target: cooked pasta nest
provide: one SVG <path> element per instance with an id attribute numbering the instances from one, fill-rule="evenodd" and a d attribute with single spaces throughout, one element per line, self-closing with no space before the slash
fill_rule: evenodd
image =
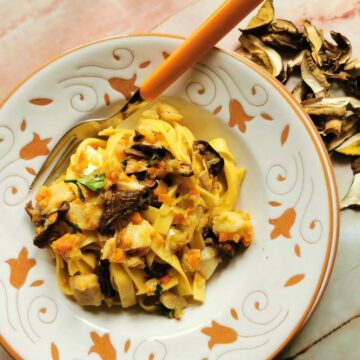
<path id="1" fill-rule="evenodd" d="M 135 130 L 109 128 L 100 132 L 98 138 L 90 138 L 83 141 L 72 156 L 66 172 L 51 185 L 41 187 L 36 197 L 36 207 L 30 201 L 25 207 L 37 231 L 33 242 L 37 247 L 49 249 L 55 261 L 58 283 L 64 294 L 71 296 L 82 306 L 100 306 L 104 301 L 108 306 L 121 305 L 124 309 L 139 304 L 145 311 L 156 312 L 178 320 L 190 302 L 204 302 L 206 283 L 221 264 L 232 258 L 252 243 L 253 231 L 249 214 L 235 208 L 245 170 L 237 166 L 224 138 L 216 138 L 209 141 L 196 140 L 190 130 L 181 124 L 183 117 L 180 112 L 169 104 L 159 102 L 152 108 L 144 111 Z"/>

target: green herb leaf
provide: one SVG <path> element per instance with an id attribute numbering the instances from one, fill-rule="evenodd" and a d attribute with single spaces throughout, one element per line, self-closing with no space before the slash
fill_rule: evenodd
<path id="1" fill-rule="evenodd" d="M 160 297 L 163 292 L 163 289 L 158 283 L 155 290 L 155 295 L 158 297 Z"/>
<path id="2" fill-rule="evenodd" d="M 106 179 L 105 174 L 100 174 L 102 175 L 96 175 L 92 177 L 86 177 L 79 179 L 78 178 L 78 182 L 91 190 L 95 192 L 96 192 L 102 189 L 106 186 Z"/>
<path id="3" fill-rule="evenodd" d="M 95 192 L 99 191 L 100 190 L 105 187 L 106 183 L 106 179 L 105 174 L 100 174 L 102 175 L 95 175 L 92 177 L 86 177 L 78 179 L 65 179 L 64 182 L 67 183 L 73 183 L 78 186 L 79 196 L 81 200 L 85 200 L 85 198 L 79 185 L 80 184 Z"/>
<path id="4" fill-rule="evenodd" d="M 78 194 L 79 198 L 83 201 L 85 200 L 85 197 L 80 186 L 79 187 L 78 180 L 76 179 L 65 179 L 64 182 L 67 183 L 72 183 L 76 185 L 78 190 Z"/>
<path id="5" fill-rule="evenodd" d="M 65 219 L 65 221 L 66 223 L 77 231 L 81 233 L 82 231 L 82 230 L 79 225 L 78 225 L 74 223 L 73 223 L 67 219 Z"/>
<path id="6" fill-rule="evenodd" d="M 175 313 L 175 311 L 174 309 L 170 309 L 166 307 L 162 304 L 157 304 L 158 310 L 160 314 L 168 317 L 169 318 L 173 318 Z"/>

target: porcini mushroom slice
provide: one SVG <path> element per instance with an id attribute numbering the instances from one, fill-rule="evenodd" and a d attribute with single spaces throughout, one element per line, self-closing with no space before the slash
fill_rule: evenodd
<path id="1" fill-rule="evenodd" d="M 355 156 L 355 155 L 359 156 L 360 154 L 360 133 L 357 133 L 348 139 L 335 150 L 336 152 L 341 153 L 345 155 Z"/>
<path id="2" fill-rule="evenodd" d="M 353 181 L 347 193 L 340 203 L 340 209 L 344 209 L 350 207 L 356 207 L 360 206 L 360 157 L 356 157 L 352 162 L 351 166 L 353 171 L 354 175 Z"/>
<path id="3" fill-rule="evenodd" d="M 266 0 L 263 4 L 258 11 L 258 12 L 250 21 L 246 29 L 245 29 L 241 31 L 248 32 L 253 31 L 263 27 L 271 23 L 274 18 L 274 12 L 273 1 L 271 0 Z"/>
<path id="4" fill-rule="evenodd" d="M 315 26 L 310 23 L 309 21 L 305 20 L 303 24 L 304 33 L 305 37 L 309 44 L 311 49 L 311 55 L 316 62 L 317 64 L 321 66 L 323 62 L 322 58 L 320 55 L 322 51 L 323 47 L 323 38 Z"/>
<path id="5" fill-rule="evenodd" d="M 265 45 L 261 40 L 254 36 L 250 34 L 242 34 L 239 39 L 243 47 L 262 63 L 263 67 L 275 77 L 277 77 L 281 72 L 283 68 L 283 65 L 281 57 L 275 50 Z"/>
<path id="6" fill-rule="evenodd" d="M 303 57 L 301 65 L 301 75 L 303 79 L 312 90 L 317 97 L 325 95 L 330 87 L 330 85 L 325 76 L 316 64 L 313 59 L 309 51 L 305 51 Z"/>

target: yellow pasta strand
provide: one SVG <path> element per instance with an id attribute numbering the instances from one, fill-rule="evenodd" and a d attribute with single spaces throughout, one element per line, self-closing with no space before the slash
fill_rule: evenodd
<path id="1" fill-rule="evenodd" d="M 117 288 L 120 298 L 122 307 L 125 308 L 130 307 L 136 304 L 136 299 L 134 287 L 132 280 L 123 267 L 123 266 L 111 262 L 110 267 L 110 271 L 112 278 L 113 282 Z"/>
<path id="2" fill-rule="evenodd" d="M 130 269 L 126 266 L 123 267 L 135 285 L 137 289 L 136 295 L 139 295 L 146 294 L 149 290 L 146 285 L 146 281 L 147 281 L 145 272 L 143 270 L 135 269 Z"/>
<path id="3" fill-rule="evenodd" d="M 165 235 L 168 233 L 172 223 L 174 217 L 174 213 L 172 212 L 170 207 L 165 204 L 163 204 L 160 209 L 153 225 L 155 231 L 156 231 L 161 234 Z"/>
<path id="4" fill-rule="evenodd" d="M 152 242 L 151 248 L 155 254 L 161 258 L 161 259 L 169 264 L 178 272 L 179 276 L 179 285 L 178 283 L 179 294 L 184 296 L 185 295 L 191 295 L 192 293 L 192 289 L 188 279 L 183 270 L 179 260 L 176 255 L 167 253 L 163 245 L 160 246 L 156 245 L 157 241 L 156 240 Z"/>
<path id="5" fill-rule="evenodd" d="M 196 271 L 195 274 L 193 284 L 193 296 L 194 300 L 201 302 L 204 302 L 205 298 L 206 279 L 205 278 L 200 272 Z"/>
<path id="6" fill-rule="evenodd" d="M 153 119 L 144 119 L 140 121 L 138 128 L 141 133 L 145 132 L 146 133 L 153 132 L 161 134 L 165 142 L 165 147 L 167 147 L 176 158 L 182 161 L 189 163 L 190 159 L 189 155 L 186 150 L 179 146 L 178 134 L 174 128 L 168 123 L 166 121 Z"/>
<path id="7" fill-rule="evenodd" d="M 77 261 L 76 261 L 69 259 L 68 264 L 67 262 L 68 266 L 68 271 L 70 276 L 73 276 L 79 272 L 80 272 L 80 271 L 77 265 Z"/>
<path id="8" fill-rule="evenodd" d="M 69 281 L 69 277 L 65 268 L 65 265 L 63 260 L 61 256 L 56 254 L 55 253 L 56 269 L 56 273 L 59 286 L 63 293 L 67 295 L 73 295 L 73 291 L 70 288 Z"/>

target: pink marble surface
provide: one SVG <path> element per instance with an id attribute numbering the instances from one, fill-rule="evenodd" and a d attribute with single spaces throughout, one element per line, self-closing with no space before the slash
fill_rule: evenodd
<path id="1" fill-rule="evenodd" d="M 179 10 L 194 2 L 194 0 L 60 0 L 0 0 L 0 77 L 1 81 L 0 92 L 0 101 L 21 80 L 35 69 L 54 57 L 69 49 L 91 41 L 114 35 L 138 32 L 146 32 Z"/>

